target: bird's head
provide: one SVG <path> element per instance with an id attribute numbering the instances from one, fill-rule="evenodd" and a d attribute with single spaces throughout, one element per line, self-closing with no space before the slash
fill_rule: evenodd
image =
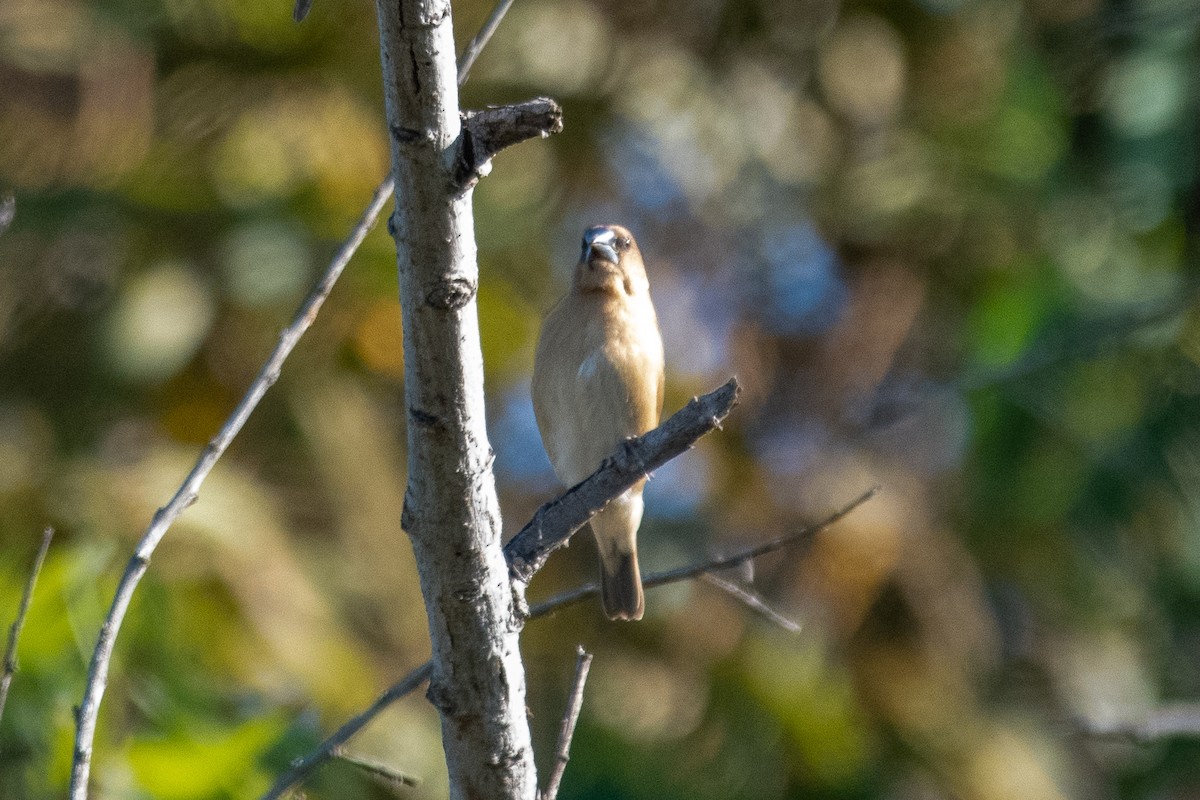
<path id="1" fill-rule="evenodd" d="M 648 282 L 640 251 L 631 233 L 621 225 L 600 225 L 588 228 L 584 233 L 580 259 L 575 271 L 574 282 L 576 291 L 608 293 L 619 296 L 631 296 L 648 290 Z"/>

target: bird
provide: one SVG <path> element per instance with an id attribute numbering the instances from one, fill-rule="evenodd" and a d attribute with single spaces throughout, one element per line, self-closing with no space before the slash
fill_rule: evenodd
<path id="1" fill-rule="evenodd" d="M 626 439 L 646 433 L 658 426 L 663 404 L 664 378 L 664 349 L 642 255 L 629 229 L 619 225 L 598 225 L 585 229 L 580 256 L 567 294 L 553 307 L 543 322 L 536 351 L 531 391 L 539 432 L 557 478 L 569 488 L 594 472 Z M 636 535 L 643 515 L 645 477 L 594 515 L 589 522 L 599 551 L 602 608 L 610 620 L 640 620 L 644 614 L 644 599 L 638 563 Z"/>

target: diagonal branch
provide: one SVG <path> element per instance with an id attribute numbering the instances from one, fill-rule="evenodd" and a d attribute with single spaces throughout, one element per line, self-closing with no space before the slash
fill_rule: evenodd
<path id="1" fill-rule="evenodd" d="M 260 800 L 277 800 L 308 777 L 316 768 L 338 752 L 344 744 L 389 705 L 410 693 L 426 682 L 432 672 L 432 663 L 427 661 L 386 690 L 365 710 L 345 723 L 310 754 L 294 761 L 289 769 L 280 776 Z"/>
<path id="2" fill-rule="evenodd" d="M 713 573 L 706 573 L 701 577 L 708 583 L 720 589 L 769 621 L 777 625 L 790 633 L 798 633 L 802 631 L 802 626 L 774 609 L 756 592 L 746 587 L 725 579 Z"/>
<path id="3" fill-rule="evenodd" d="M 689 449 L 700 438 L 718 427 L 736 403 L 741 388 L 734 377 L 718 389 L 692 400 L 660 426 L 642 436 L 630 439 L 593 474 L 538 510 L 530 521 L 504 548 L 513 580 L 526 585 L 554 551 L 566 544 L 570 537 L 610 501 L 642 479 L 650 472 Z"/>
<path id="4" fill-rule="evenodd" d="M 421 785 L 421 780 L 414 776 L 399 771 L 387 765 L 351 754 L 339 747 L 332 753 L 332 757 L 351 765 L 369 775 L 383 785 L 393 789 L 401 787 L 415 787 Z"/>
<path id="5" fill-rule="evenodd" d="M 555 753 L 555 761 L 545 790 L 541 795 L 541 800 L 556 800 L 560 784 L 569 760 L 569 753 L 576 725 L 581 712 L 584 688 L 588 675 L 593 656 L 585 651 L 582 646 L 577 646 L 577 661 L 572 690 L 563 717 Z"/>
<path id="6" fill-rule="evenodd" d="M 16 656 L 17 646 L 32 599 L 38 577 L 45 560 L 54 532 L 53 527 L 46 527 L 19 604 L 15 620 L 10 628 L 3 663 L 3 673 L 0 679 L 0 719 L 3 715 L 11 683 L 18 667 Z"/>
<path id="7" fill-rule="evenodd" d="M 500 0 L 495 7 L 479 31 L 467 45 L 458 62 L 457 82 L 460 87 L 465 83 L 475 62 L 498 28 L 514 1 L 515 0 Z"/>
<path id="8" fill-rule="evenodd" d="M 1147 744 L 1173 738 L 1193 739 L 1200 738 L 1200 702 L 1193 701 L 1168 704 L 1147 712 L 1141 718 L 1125 720 L 1103 721 L 1081 718 L 1074 721 L 1081 734 L 1097 738 L 1123 740 L 1140 744 Z"/>
<path id="9" fill-rule="evenodd" d="M 432 663 L 426 662 L 384 692 L 369 708 L 346 723 L 310 754 L 295 762 L 290 770 L 278 779 L 272 789 L 260 800 L 276 800 L 310 774 L 392 702 L 415 690 L 429 675 Z M 671 570 L 646 575 L 642 583 L 647 588 L 677 582 L 715 571 L 740 565 L 771 552 L 804 543 L 842 519 L 876 495 L 880 489 L 873 487 L 817 523 L 761 544 L 742 549 L 730 555 Z M 598 594 L 600 590 L 596 584 L 588 584 L 577 589 L 562 593 L 532 607 L 526 618 L 531 620 L 546 616 L 558 609 Z M 555 500 L 543 507 L 539 513 L 559 501 Z"/>
<path id="10" fill-rule="evenodd" d="M 624 445 L 590 477 L 540 508 L 529 523 L 503 549 L 514 580 L 527 581 L 545 562 L 552 551 L 564 545 L 571 535 L 614 497 L 643 477 L 645 472 L 686 451 L 700 437 L 714 429 L 729 412 L 736 400 L 738 389 L 735 379 L 713 392 L 692 401 L 655 430 Z M 275 800 L 300 783 L 388 705 L 416 688 L 430 676 L 433 664 L 427 662 L 383 693 L 371 707 L 343 725 L 314 751 L 297 762 L 279 778 L 261 800 Z"/>
<path id="11" fill-rule="evenodd" d="M 190 472 L 169 502 L 155 513 L 119 583 L 110 609 L 100 631 L 88 670 L 85 691 L 79 710 L 70 788 L 71 800 L 83 800 L 87 797 L 91 755 L 99 709 L 106 686 L 110 660 L 117 635 L 137 586 L 148 567 L 151 556 L 164 535 L 181 513 L 196 501 L 201 485 L 244 425 L 266 392 L 276 382 L 284 362 L 313 321 L 346 265 L 373 225 L 392 191 L 392 180 L 387 180 L 377 190 L 371 203 L 318 282 L 301 304 L 289 325 L 283 330 L 273 351 L 242 399 L 217 434 L 204 449 Z"/>
<path id="12" fill-rule="evenodd" d="M 880 486 L 874 486 L 816 524 L 805 527 L 768 541 L 739 550 L 729 555 L 670 570 L 653 573 L 643 577 L 643 587 L 650 588 L 696 577 L 705 574 L 735 567 L 772 552 L 788 547 L 806 543 L 818 534 L 842 519 L 880 492 Z M 599 594 L 598 584 L 591 583 L 572 590 L 567 591 L 532 606 L 527 617 L 533 619 L 546 615 L 560 608 Z"/>

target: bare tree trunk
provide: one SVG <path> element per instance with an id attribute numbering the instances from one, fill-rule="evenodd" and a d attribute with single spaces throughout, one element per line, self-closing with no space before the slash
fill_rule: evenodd
<path id="1" fill-rule="evenodd" d="M 471 201 L 473 177 L 462 165 L 476 166 L 472 136 L 461 136 L 450 0 L 377 0 L 388 123 L 391 133 L 396 205 L 391 227 L 396 241 L 404 333 L 409 478 L 402 522 L 413 542 L 432 640 L 432 670 L 428 695 L 440 713 L 452 798 L 535 798 L 537 783 L 525 706 L 525 676 L 518 649 L 519 623 L 500 542 L 501 522 L 491 466 L 493 458 L 485 430 L 483 375 L 476 302 L 478 276 Z"/>

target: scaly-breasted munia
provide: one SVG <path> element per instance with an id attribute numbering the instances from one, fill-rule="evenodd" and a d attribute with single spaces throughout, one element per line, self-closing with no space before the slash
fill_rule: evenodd
<path id="1" fill-rule="evenodd" d="M 587 477 L 629 437 L 640 435 L 657 426 L 663 404 L 664 352 L 641 253 L 630 232 L 622 226 L 606 225 L 587 228 L 570 291 L 551 311 L 543 324 L 535 358 L 531 395 L 542 439 L 558 478 L 569 487 Z M 636 536 L 643 512 L 644 479 L 613 500 L 590 520 L 599 551 L 603 610 L 610 619 L 638 620 L 643 616 L 644 602 L 637 557 Z"/>

